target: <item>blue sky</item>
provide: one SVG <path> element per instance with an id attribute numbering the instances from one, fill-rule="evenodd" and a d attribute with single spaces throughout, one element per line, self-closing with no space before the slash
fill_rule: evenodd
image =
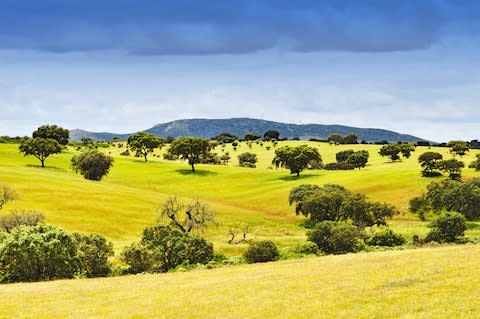
<path id="1" fill-rule="evenodd" d="M 204 117 L 212 118 L 251 117 L 296 123 L 338 124 L 385 128 L 436 140 L 480 138 L 478 130 L 480 87 L 480 2 L 449 0 L 398 1 L 338 0 L 333 1 L 236 0 L 210 1 L 180 0 L 173 1 L 93 0 L 0 0 L 0 135 L 27 135 L 40 124 L 54 123 L 70 128 L 81 128 L 98 131 L 130 132 L 148 128 L 157 123 L 183 118 Z"/>

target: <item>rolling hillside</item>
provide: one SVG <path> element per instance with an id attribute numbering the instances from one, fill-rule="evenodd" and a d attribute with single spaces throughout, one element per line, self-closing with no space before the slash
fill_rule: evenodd
<path id="1" fill-rule="evenodd" d="M 338 125 L 306 124 L 289 124 L 263 120 L 246 118 L 234 118 L 232 119 L 184 119 L 156 125 L 144 131 L 163 137 L 171 136 L 175 138 L 183 136 L 198 136 L 210 138 L 224 132 L 229 132 L 241 137 L 248 133 L 256 133 L 261 135 L 268 130 L 272 129 L 279 131 L 281 137 L 289 138 L 298 137 L 302 139 L 316 138 L 319 139 L 326 139 L 331 133 L 338 133 L 342 135 L 346 135 L 352 133 L 356 134 L 360 140 L 373 141 L 387 140 L 392 142 L 403 141 L 409 142 L 423 140 L 422 138 L 414 136 L 381 129 L 369 128 L 360 128 Z M 78 130 L 71 130 L 71 140 L 79 140 L 83 137 L 91 137 L 100 140 L 111 140 L 115 135 L 121 139 L 125 139 L 130 134 L 98 133 L 90 132 Z"/>

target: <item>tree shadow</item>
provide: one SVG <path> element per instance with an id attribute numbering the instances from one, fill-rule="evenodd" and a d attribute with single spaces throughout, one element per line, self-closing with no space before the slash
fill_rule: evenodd
<path id="1" fill-rule="evenodd" d="M 219 175 L 217 174 L 219 173 L 210 171 L 204 170 L 200 170 L 196 169 L 194 173 L 191 169 L 178 169 L 174 171 L 177 172 L 183 175 L 202 176 Z"/>
<path id="2" fill-rule="evenodd" d="M 45 165 L 45 167 L 42 167 L 42 166 L 38 164 L 39 165 L 32 164 L 28 164 L 25 166 L 33 168 L 38 168 L 48 170 L 65 171 L 66 171 L 66 169 L 52 166 L 49 166 Z"/>
<path id="3" fill-rule="evenodd" d="M 316 177 L 319 175 L 311 174 L 300 174 L 300 176 L 292 175 L 275 178 L 275 180 L 290 181 L 295 181 L 312 178 L 312 177 Z"/>

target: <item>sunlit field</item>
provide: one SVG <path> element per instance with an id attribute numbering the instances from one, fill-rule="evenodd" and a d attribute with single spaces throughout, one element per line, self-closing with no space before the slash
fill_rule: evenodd
<path id="1" fill-rule="evenodd" d="M 410 238 L 414 234 L 423 235 L 428 231 L 427 224 L 408 212 L 408 202 L 410 198 L 422 192 L 429 183 L 436 179 L 422 177 L 417 159 L 422 152 L 427 151 L 427 147 L 418 147 L 410 158 L 394 163 L 378 155 L 379 146 L 369 145 L 346 145 L 338 146 L 315 142 L 290 141 L 279 142 L 277 146 L 307 143 L 318 148 L 325 164 L 334 161 L 336 152 L 347 149 L 367 149 L 370 153 L 370 161 L 366 168 L 353 171 L 336 171 L 316 170 L 304 171 L 299 178 L 289 174 L 289 170 L 273 168 L 271 162 L 274 155 L 274 145 L 269 142 L 249 146 L 243 141 L 235 152 L 229 144 L 223 151 L 220 145 L 214 150 L 218 155 L 228 151 L 232 158 L 228 165 L 198 165 L 196 174 L 192 173 L 187 163 L 178 161 L 164 161 L 161 156 L 166 147 L 149 157 L 149 161 L 145 162 L 140 158 L 119 156 L 126 146 L 122 143 L 101 150 L 115 157 L 115 162 L 110 174 L 100 182 L 88 181 L 70 169 L 70 158 L 78 152 L 73 148 L 59 155 L 52 155 L 46 162 L 46 168 L 42 169 L 35 158 L 22 156 L 17 150 L 18 145 L 0 144 L 0 182 L 16 188 L 21 198 L 7 206 L 2 213 L 7 212 L 9 208 L 25 208 L 39 210 L 45 214 L 47 223 L 59 226 L 69 231 L 94 232 L 104 235 L 113 242 L 117 251 L 130 242 L 138 240 L 144 227 L 155 224 L 159 215 L 158 208 L 168 196 L 177 196 L 186 202 L 198 199 L 214 208 L 220 225 L 209 229 L 205 236 L 214 242 L 216 251 L 232 255 L 240 255 L 245 246 L 226 244 L 228 228 L 237 223 L 248 223 L 252 228 L 249 239 L 269 238 L 276 242 L 281 248 L 292 247 L 305 240 L 305 229 L 301 224 L 304 218 L 295 215 L 294 208 L 289 206 L 287 200 L 290 189 L 303 183 L 323 184 L 328 183 L 340 184 L 354 191 L 364 193 L 372 200 L 386 201 L 396 206 L 402 212 L 390 222 L 392 228 Z M 256 168 L 238 167 L 237 154 L 248 151 L 258 154 L 259 162 Z M 475 223 L 470 223 L 470 229 L 466 235 L 475 236 L 480 234 Z M 472 151 L 461 159 L 468 165 L 475 157 L 476 151 Z M 463 172 L 465 179 L 480 175 L 467 167 Z M 451 156 L 446 148 L 431 148 L 447 157 Z"/>

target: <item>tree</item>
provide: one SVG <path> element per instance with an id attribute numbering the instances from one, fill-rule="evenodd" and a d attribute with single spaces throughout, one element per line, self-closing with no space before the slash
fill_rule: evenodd
<path id="1" fill-rule="evenodd" d="M 480 171 L 480 154 L 477 154 L 476 157 L 477 159 L 470 164 L 469 167 L 470 168 L 474 168 L 476 172 L 477 171 Z"/>
<path id="2" fill-rule="evenodd" d="M 69 132 L 68 130 L 63 128 L 56 125 L 44 125 L 37 128 L 37 130 L 32 133 L 32 137 L 35 138 L 43 138 L 45 139 L 50 138 L 56 140 L 59 144 L 64 145 L 68 144 L 69 136 Z"/>
<path id="3" fill-rule="evenodd" d="M 455 155 L 459 155 L 461 157 L 465 155 L 469 150 L 469 147 L 467 142 L 461 141 L 451 141 L 446 145 L 450 148 L 450 152 Z"/>
<path id="4" fill-rule="evenodd" d="M 238 138 L 238 137 L 231 133 L 227 132 L 222 132 L 222 133 L 212 138 L 212 140 L 215 140 L 219 142 L 226 143 L 231 143 L 239 139 Z"/>
<path id="5" fill-rule="evenodd" d="M 264 133 L 264 139 L 267 140 L 271 140 L 273 139 L 278 140 L 280 136 L 280 133 L 278 131 L 274 130 L 269 130 Z"/>
<path id="6" fill-rule="evenodd" d="M 135 152 L 137 157 L 143 156 L 146 163 L 148 154 L 152 153 L 156 148 L 161 148 L 164 144 L 164 140 L 152 134 L 144 132 L 139 132 L 135 134 L 128 137 L 127 144 L 130 149 Z"/>
<path id="7" fill-rule="evenodd" d="M 337 153 L 336 154 L 336 161 L 339 162 L 346 162 L 350 156 L 354 154 L 355 152 L 354 150 L 350 149 L 348 150 L 341 151 Z"/>
<path id="8" fill-rule="evenodd" d="M 307 145 L 300 145 L 295 147 L 285 146 L 278 148 L 275 152 L 275 156 L 272 162 L 276 167 L 284 167 L 290 169 L 291 174 L 295 174 L 299 176 L 301 171 L 309 167 L 310 162 L 314 161 L 321 162 L 322 160 L 321 156 L 316 148 L 311 147 Z"/>
<path id="9" fill-rule="evenodd" d="M 244 140 L 249 141 L 253 141 L 261 139 L 261 136 L 259 134 L 253 133 L 248 133 L 244 135 Z"/>
<path id="10" fill-rule="evenodd" d="M 257 155 L 253 153 L 247 152 L 246 152 L 239 155 L 238 154 L 239 165 L 243 167 L 249 167 L 254 168 L 256 167 L 257 159 Z"/>
<path id="11" fill-rule="evenodd" d="M 22 225 L 29 226 L 36 226 L 44 221 L 44 216 L 41 212 L 35 211 L 29 211 L 25 210 L 21 211 L 13 210 L 10 214 L 6 215 L 0 216 L 0 231 L 3 231 L 7 233 L 11 233 L 15 228 Z"/>
<path id="12" fill-rule="evenodd" d="M 172 226 L 185 234 L 189 234 L 193 231 L 203 231 L 211 224 L 217 225 L 215 218 L 215 212 L 207 205 L 197 200 L 186 206 L 178 201 L 176 197 L 169 197 L 162 205 L 159 209 L 161 213 L 159 220 L 165 217 L 169 219 Z"/>
<path id="13" fill-rule="evenodd" d="M 463 237 L 466 229 L 465 217 L 458 213 L 452 212 L 446 212 L 439 217 L 430 224 L 431 230 L 426 239 L 427 242 L 431 241 L 442 242 L 455 242 L 459 237 Z"/>
<path id="14" fill-rule="evenodd" d="M 463 162 L 455 159 L 450 159 L 446 160 L 443 160 L 438 163 L 438 167 L 439 169 L 448 173 L 450 178 L 455 180 L 461 178 L 461 171 L 464 166 L 465 166 Z"/>
<path id="15" fill-rule="evenodd" d="M 192 169 L 192 172 L 195 172 L 195 164 L 200 163 L 200 158 L 205 156 L 206 154 L 210 152 L 211 146 L 208 139 L 197 137 L 188 136 L 177 139 L 173 141 L 169 149 L 169 153 L 175 155 L 184 160 L 187 160 Z"/>
<path id="16" fill-rule="evenodd" d="M 22 142 L 19 147 L 20 152 L 24 154 L 24 156 L 32 155 L 40 160 L 42 169 L 44 166 L 44 162 L 50 155 L 55 154 L 61 153 L 62 149 L 62 146 L 57 140 L 50 138 L 34 137 L 36 138 L 30 138 L 23 141 Z"/>
<path id="17" fill-rule="evenodd" d="M 78 251 L 77 255 L 79 260 L 81 270 L 84 275 L 90 278 L 93 277 L 100 277 L 107 276 L 110 271 L 110 266 L 108 262 L 109 257 L 113 256 L 113 244 L 107 241 L 105 237 L 97 234 L 87 234 L 73 233 L 72 235 Z"/>
<path id="18" fill-rule="evenodd" d="M 87 179 L 91 180 L 100 181 L 103 177 L 107 175 L 110 169 L 113 165 L 114 159 L 110 156 L 104 154 L 96 150 L 90 150 L 72 158 L 72 168 L 75 172 L 79 172 Z"/>
<path id="19" fill-rule="evenodd" d="M 336 144 L 342 144 L 343 142 L 343 138 L 340 134 L 336 133 L 332 133 L 334 134 L 330 134 L 327 139 L 330 142 Z"/>
<path id="20" fill-rule="evenodd" d="M 352 165 L 356 168 L 360 169 L 364 167 L 365 167 L 368 162 L 369 156 L 369 152 L 365 150 L 360 150 L 355 152 L 349 156 L 346 162 Z"/>
<path id="21" fill-rule="evenodd" d="M 355 252 L 360 251 L 363 247 L 363 241 L 364 235 L 362 230 L 352 225 L 342 222 L 324 221 L 315 225 L 313 229 L 307 232 L 307 236 L 308 240 L 315 243 L 324 253 L 331 254 L 344 254 L 350 252 Z"/>
<path id="22" fill-rule="evenodd" d="M 418 161 L 420 164 L 423 170 L 422 171 L 422 175 L 425 176 L 435 176 L 439 174 L 435 171 L 439 168 L 439 163 L 443 158 L 442 154 L 435 152 L 426 152 L 424 153 L 423 153 L 419 156 Z"/>
<path id="23" fill-rule="evenodd" d="M 7 185 L 0 185 L 0 210 L 4 208 L 2 207 L 9 202 L 18 199 L 18 196 L 15 189 Z"/>
<path id="24" fill-rule="evenodd" d="M 95 140 L 89 137 L 82 137 L 81 140 L 80 140 L 84 147 L 85 146 L 89 146 L 93 145 L 94 141 Z"/>
<path id="25" fill-rule="evenodd" d="M 243 256 L 248 263 L 252 263 L 273 261 L 277 259 L 279 255 L 278 247 L 272 241 L 268 240 L 262 240 L 264 241 L 253 242 L 249 245 Z"/>
<path id="26" fill-rule="evenodd" d="M 358 144 L 358 138 L 356 134 L 350 133 L 351 134 L 347 134 L 343 139 L 343 144 Z"/>

